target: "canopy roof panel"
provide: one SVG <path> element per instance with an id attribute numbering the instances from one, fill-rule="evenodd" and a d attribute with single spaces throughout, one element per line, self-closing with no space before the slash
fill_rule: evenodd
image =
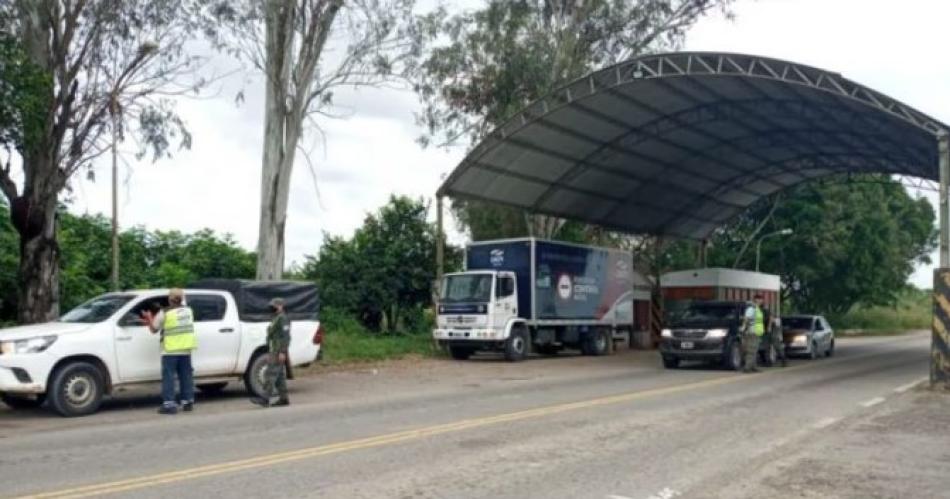
<path id="1" fill-rule="evenodd" d="M 540 214 L 559 216 L 626 232 L 702 239 L 762 198 L 810 179 L 839 174 L 883 173 L 938 180 L 937 133 L 950 127 L 896 100 L 830 72 L 785 61 L 749 55 L 716 53 L 670 53 L 636 58 L 581 78 L 529 106 L 477 145 L 439 188 L 439 195 L 505 204 Z"/>

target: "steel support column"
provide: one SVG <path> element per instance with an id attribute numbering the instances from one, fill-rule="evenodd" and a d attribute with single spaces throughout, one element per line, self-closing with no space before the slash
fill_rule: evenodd
<path id="1" fill-rule="evenodd" d="M 950 223 L 948 207 L 948 185 L 950 185 L 950 138 L 947 131 L 941 131 L 938 135 L 939 167 L 940 184 L 939 201 L 940 245 L 940 268 L 934 271 L 934 294 L 930 383 L 932 387 L 940 387 L 950 390 L 950 267 Z"/>

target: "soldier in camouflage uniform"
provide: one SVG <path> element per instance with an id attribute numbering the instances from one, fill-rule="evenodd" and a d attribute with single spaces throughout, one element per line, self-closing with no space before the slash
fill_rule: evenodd
<path id="1" fill-rule="evenodd" d="M 289 405 L 286 381 L 287 377 L 285 368 L 288 362 L 288 353 L 290 341 L 290 323 L 284 312 L 284 301 L 280 298 L 275 298 L 269 302 L 275 314 L 267 330 L 267 338 L 269 362 L 265 372 L 265 379 L 263 390 L 265 397 L 252 397 L 252 402 L 264 407 Z M 279 397 L 277 402 L 271 403 L 275 387 Z"/>

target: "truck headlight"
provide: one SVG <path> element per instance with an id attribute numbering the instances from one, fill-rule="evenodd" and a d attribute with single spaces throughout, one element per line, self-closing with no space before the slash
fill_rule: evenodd
<path id="1" fill-rule="evenodd" d="M 707 338 L 725 338 L 728 334 L 728 329 L 710 329 L 707 333 Z"/>
<path id="2" fill-rule="evenodd" d="M 671 329 L 662 329 L 661 332 L 661 336 L 665 338 L 670 338 L 672 337 L 672 333 Z"/>
<path id="3" fill-rule="evenodd" d="M 50 347 L 58 337 L 54 335 L 32 338 L 21 340 L 8 341 L 0 343 L 0 350 L 4 354 L 20 354 L 39 353 L 44 351 Z"/>

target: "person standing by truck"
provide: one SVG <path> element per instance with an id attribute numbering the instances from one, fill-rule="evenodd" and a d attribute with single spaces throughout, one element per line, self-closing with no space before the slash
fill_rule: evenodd
<path id="1" fill-rule="evenodd" d="M 290 343 L 290 334 L 291 326 L 284 311 L 284 300 L 280 298 L 271 299 L 270 305 L 275 315 L 270 324 L 267 331 L 267 342 L 269 354 L 269 361 L 265 373 L 265 380 L 263 388 L 264 397 L 252 397 L 251 402 L 265 407 L 275 406 L 288 406 L 289 402 L 286 381 L 287 377 L 285 368 L 287 363 Z M 279 397 L 277 402 L 271 403 L 275 388 Z"/>
<path id="2" fill-rule="evenodd" d="M 162 346 L 162 393 L 163 403 L 158 412 L 161 414 L 172 415 L 178 412 L 175 396 L 175 387 L 174 382 L 177 374 L 179 385 L 179 394 L 183 411 L 190 412 L 194 407 L 194 384 L 193 379 L 192 352 L 197 346 L 197 338 L 194 325 L 194 312 L 184 304 L 184 293 L 182 289 L 174 288 L 169 291 L 167 308 L 160 311 L 153 317 L 149 310 L 142 313 L 152 333 L 159 333 Z"/>
<path id="3" fill-rule="evenodd" d="M 754 296 L 754 301 L 746 308 L 743 319 L 743 335 L 742 340 L 745 356 L 745 364 L 742 372 L 758 372 L 757 362 L 759 343 L 765 332 L 765 320 L 762 305 L 764 300 L 762 294 L 758 294 Z"/>

